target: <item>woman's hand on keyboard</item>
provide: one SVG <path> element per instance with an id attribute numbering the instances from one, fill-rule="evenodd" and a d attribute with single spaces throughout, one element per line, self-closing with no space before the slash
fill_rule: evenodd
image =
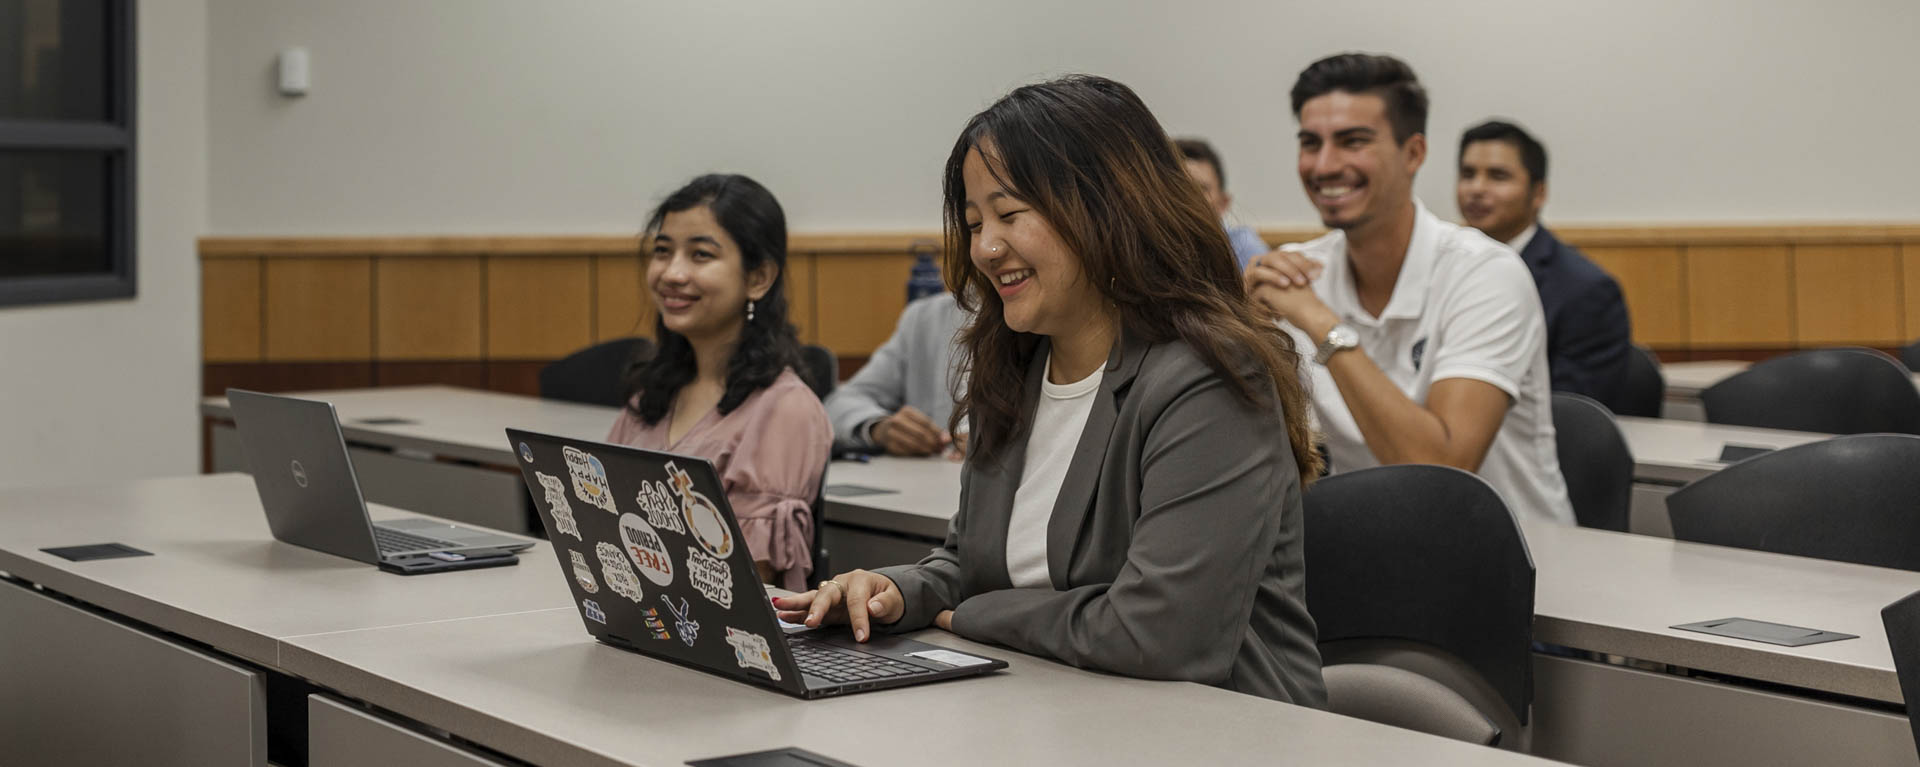
<path id="1" fill-rule="evenodd" d="M 774 598 L 773 604 L 782 620 L 801 623 L 810 627 L 840 623 L 849 623 L 857 641 L 865 642 L 871 634 L 871 623 L 889 624 L 898 620 L 905 610 L 902 596 L 890 578 L 865 570 L 855 570 L 822 582 L 817 589 L 786 597 Z"/>

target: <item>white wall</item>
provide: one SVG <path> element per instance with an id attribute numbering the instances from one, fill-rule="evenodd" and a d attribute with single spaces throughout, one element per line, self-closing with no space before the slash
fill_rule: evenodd
<path id="1" fill-rule="evenodd" d="M 206 224 L 206 4 L 204 0 L 144 0 L 138 3 L 137 234 L 138 295 L 135 299 L 33 307 L 0 307 L 0 485 L 90 483 L 198 472 L 200 462 L 197 408 L 199 381 L 198 271 L 194 242 Z"/>
<path id="2" fill-rule="evenodd" d="M 1432 157 L 1417 190 L 1439 213 L 1452 216 L 1451 167 L 1459 130 L 1487 115 L 1513 115 L 1542 135 L 1553 155 L 1551 218 L 1562 222 L 1913 220 L 1920 209 L 1919 163 L 1906 151 L 1920 116 L 1912 85 L 1920 64 L 1920 5 L 1908 0 L 1757 3 L 1740 0 L 1470 0 L 1422 4 L 1402 0 L 1113 2 L 858 0 L 211 0 L 211 221 L 214 234 L 621 232 L 636 229 L 640 212 L 686 177 L 714 168 L 756 175 L 780 196 L 797 231 L 937 227 L 937 171 L 966 117 L 1009 88 L 1045 75 L 1080 70 L 1111 75 L 1136 87 L 1172 131 L 1210 135 L 1225 155 L 1242 219 L 1269 225 L 1312 222 L 1294 175 L 1287 91 L 1299 69 L 1322 54 L 1354 49 L 1394 52 L 1412 62 L 1433 94 Z M 292 44 L 312 50 L 313 92 L 302 100 L 280 99 L 270 88 L 274 52 Z"/>

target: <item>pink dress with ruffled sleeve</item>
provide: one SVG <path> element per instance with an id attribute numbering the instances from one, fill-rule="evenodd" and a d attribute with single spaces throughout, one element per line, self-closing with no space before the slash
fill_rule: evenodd
<path id="1" fill-rule="evenodd" d="M 608 442 L 705 458 L 714 464 L 754 559 L 769 562 L 783 588 L 804 591 L 811 566 L 812 520 L 810 510 L 830 453 L 832 433 L 824 408 L 813 391 L 789 368 L 769 386 L 749 396 L 741 405 L 723 417 L 716 408 L 694 424 L 678 443 L 668 444 L 669 417 L 649 427 L 630 410 L 622 410 L 607 438 Z"/>

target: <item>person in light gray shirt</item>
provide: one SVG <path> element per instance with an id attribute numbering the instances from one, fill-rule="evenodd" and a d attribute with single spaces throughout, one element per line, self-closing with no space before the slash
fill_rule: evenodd
<path id="1" fill-rule="evenodd" d="M 950 293 L 942 293 L 914 300 L 905 309 L 893 334 L 851 379 L 833 392 L 825 402 L 837 446 L 852 450 L 910 456 L 932 455 L 948 448 L 954 441 L 947 428 L 956 394 L 950 387 L 956 334 L 969 318 Z"/>

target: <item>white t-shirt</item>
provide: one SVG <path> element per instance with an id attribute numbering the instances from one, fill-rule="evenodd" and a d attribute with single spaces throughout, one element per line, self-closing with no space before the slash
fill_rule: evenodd
<path id="1" fill-rule="evenodd" d="M 1015 494 L 1007 536 L 1006 556 L 1011 584 L 1017 588 L 1052 588 L 1047 557 L 1047 531 L 1052 513 L 1103 376 L 1104 368 L 1101 364 L 1086 378 L 1070 384 L 1055 384 L 1043 377 L 1041 398 L 1037 404 L 1026 447 L 1024 468 Z M 1051 358 L 1049 353 L 1045 375 L 1050 376 Z"/>
<path id="2" fill-rule="evenodd" d="M 1511 249 L 1476 230 L 1441 221 L 1416 201 L 1416 219 L 1410 245 L 1388 304 L 1377 318 L 1361 307 L 1349 263 L 1344 232 L 1336 231 L 1306 243 L 1284 246 L 1327 265 L 1312 287 L 1331 310 L 1358 333 L 1361 349 L 1412 401 L 1424 405 L 1434 381 L 1461 377 L 1490 383 L 1513 399 L 1478 473 L 1496 489 L 1516 515 L 1573 524 L 1575 520 L 1557 458 L 1546 351 L 1546 327 L 1537 288 L 1525 263 Z M 1333 472 L 1379 466 L 1326 367 L 1310 362 L 1317 342 L 1289 324 L 1299 349 L 1304 352 L 1317 419 L 1328 446 Z"/>

